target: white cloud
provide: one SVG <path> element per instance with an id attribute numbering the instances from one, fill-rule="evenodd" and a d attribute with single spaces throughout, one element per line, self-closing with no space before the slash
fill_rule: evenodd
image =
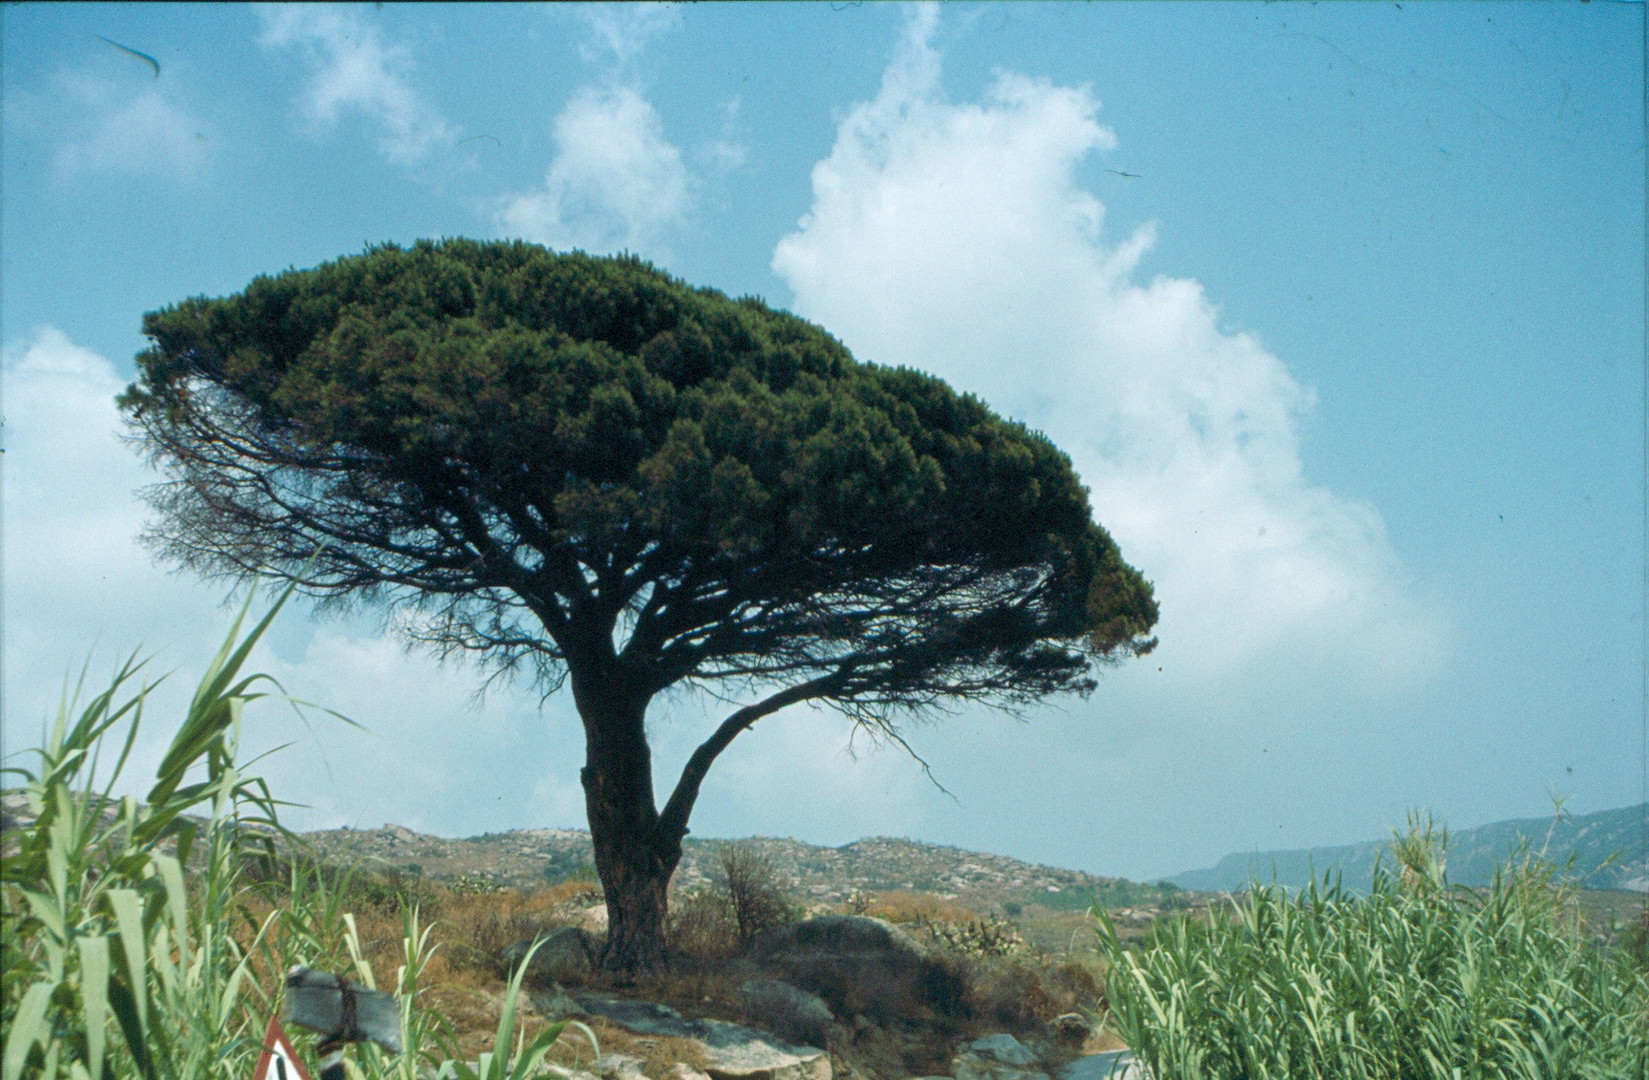
<path id="1" fill-rule="evenodd" d="M 681 222 L 690 204 L 690 178 L 679 150 L 664 138 L 660 120 L 650 104 L 633 88 L 622 87 L 606 90 L 586 89 L 577 94 L 554 120 L 555 154 L 541 189 L 509 198 L 497 217 L 501 231 L 554 247 L 606 252 L 624 248 L 641 253 L 657 247 L 667 229 Z"/>
<path id="2" fill-rule="evenodd" d="M 621 63 L 628 62 L 640 53 L 653 39 L 679 27 L 682 22 L 681 7 L 672 3 L 592 3 L 578 6 L 577 11 L 591 31 L 593 40 L 580 46 L 581 56 L 589 63 L 600 62 L 609 54 Z"/>
<path id="3" fill-rule="evenodd" d="M 739 97 L 734 97 L 722 103 L 721 109 L 723 120 L 719 137 L 703 144 L 697 153 L 712 174 L 726 174 L 742 168 L 748 162 L 749 148 L 738 136 L 738 120 L 741 104 Z"/>
<path id="4" fill-rule="evenodd" d="M 454 141 L 457 130 L 419 96 L 408 81 L 415 65 L 406 47 L 384 43 L 376 29 L 350 10 L 327 5 L 272 5 L 259 8 L 264 27 L 258 42 L 267 48 L 300 47 L 314 72 L 300 99 L 304 115 L 323 130 L 336 126 L 342 114 L 353 112 L 364 116 L 383 129 L 378 148 L 390 161 L 409 165 L 426 157 L 438 145 Z"/>
<path id="5" fill-rule="evenodd" d="M 258 745 L 269 746 L 296 737 L 300 744 L 272 757 L 261 769 L 276 791 L 309 805 L 299 819 L 307 827 L 396 823 L 424 831 L 463 834 L 528 825 L 583 825 L 582 795 L 577 776 L 582 759 L 582 730 L 559 703 L 540 710 L 536 694 L 503 690 L 477 699 L 485 674 L 468 665 L 441 665 L 425 652 L 408 652 L 392 636 L 329 622 L 314 628 L 304 647 L 288 655 L 259 654 L 253 659 L 296 695 L 320 703 L 362 725 L 359 731 L 318 713 L 303 727 L 287 716 L 273 716 Z"/>
<path id="6" fill-rule="evenodd" d="M 33 129 L 62 134 L 52 160 L 57 169 L 70 174 L 123 174 L 181 180 L 196 178 L 210 161 L 208 125 L 176 100 L 176 87 L 169 83 L 154 84 L 146 75 L 112 79 L 77 73 L 60 75 L 55 92 L 47 96 L 26 96 L 17 114 Z"/>
<path id="7" fill-rule="evenodd" d="M 906 835 L 929 821 L 935 805 L 950 804 L 903 749 L 888 743 L 875 744 L 832 709 L 795 705 L 763 720 L 739 736 L 717 760 L 704 781 L 691 823 L 694 833 L 705 836 L 780 835 L 804 836 L 814 843 L 841 844 L 869 835 Z M 655 699 L 649 711 L 648 735 L 654 751 L 654 776 L 660 802 L 671 792 L 689 755 L 735 706 L 702 693 L 682 692 Z"/>
<path id="8" fill-rule="evenodd" d="M 1156 586 L 1163 610 L 1159 662 L 1199 683 L 1241 671 L 1363 681 L 1369 687 L 1407 683 L 1434 664 L 1444 636 L 1438 618 L 1411 599 L 1376 509 L 1309 483 L 1303 476 L 1297 429 L 1314 396 L 1250 335 L 1221 329 L 1217 310 L 1194 280 L 1163 277 L 1139 285 L 1134 268 L 1155 237 L 1149 227 L 1119 243 L 1103 238 L 1104 206 L 1074 178 L 1086 156 L 1115 146 L 1115 136 L 1095 120 L 1099 104 L 1089 92 L 1003 72 L 980 104 L 949 104 L 939 88 L 940 57 L 930 43 L 937 13 L 919 8 L 875 98 L 852 109 L 841 123 L 833 150 L 813 171 L 814 206 L 775 250 L 772 267 L 794 287 L 796 310 L 838 334 L 861 358 L 929 369 L 1047 433 L 1071 455 L 1092 492 L 1097 516 Z"/>
<path id="9" fill-rule="evenodd" d="M 94 672 L 105 672 L 139 646 L 178 662 L 178 655 L 200 656 L 223 618 L 214 597 L 199 588 L 179 590 L 134 542 L 144 513 L 133 492 L 151 479 L 136 455 L 119 441 L 114 396 L 125 386 L 106 359 L 73 343 L 56 328 L 40 329 L 25 347 L 6 349 L 4 371 L 7 446 L 4 477 L 5 673 L 6 751 L 32 744 L 69 675 L 91 656 Z M 164 658 L 151 674 L 166 670 Z"/>
<path id="10" fill-rule="evenodd" d="M 48 326 L 4 353 L 5 434 L 3 506 L 4 676 L 0 742 L 8 756 L 35 744 L 65 685 L 89 659 L 87 692 L 99 692 L 118 663 L 136 650 L 155 659 L 145 673 L 152 678 L 174 671 L 153 698 L 128 771 L 128 790 L 140 790 L 159 759 L 193 684 L 231 624 L 223 586 L 158 567 L 137 541 L 147 510 L 135 493 L 157 478 L 123 440 L 114 398 L 126 385 L 109 361 Z M 536 695 L 502 690 L 478 706 L 473 696 L 483 676 L 466 666 L 441 666 L 424 653 L 409 654 L 370 624 L 307 621 L 300 603 L 285 610 L 247 668 L 272 674 L 291 694 L 350 716 L 369 730 L 360 733 L 321 713 L 310 713 L 306 724 L 273 700 L 258 704 L 247 714 L 247 756 L 290 740 L 297 743 L 258 765 L 279 797 L 314 807 L 287 817 L 300 826 L 396 821 L 416 827 L 464 832 L 542 821 L 544 805 L 559 812 L 576 786 L 582 734 L 557 705 L 540 711 Z"/>

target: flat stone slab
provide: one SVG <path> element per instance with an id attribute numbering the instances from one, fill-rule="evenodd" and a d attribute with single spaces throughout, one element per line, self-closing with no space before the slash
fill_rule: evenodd
<path id="1" fill-rule="evenodd" d="M 572 999 L 585 1014 L 604 1017 L 637 1034 L 694 1039 L 703 1039 L 707 1030 L 703 1021 L 688 1020 L 671 1007 L 648 1002 L 608 998 L 591 995 L 575 995 Z"/>
<path id="2" fill-rule="evenodd" d="M 956 1056 L 951 1063 L 952 1076 L 957 1080 L 1050 1080 L 1048 1074 L 1034 1067 L 1007 1065 L 995 1059 L 969 1051 Z"/>
<path id="3" fill-rule="evenodd" d="M 791 1045 L 766 1032 L 718 1020 L 684 1018 L 677 1010 L 654 1003 L 580 995 L 574 999 L 585 1013 L 606 1018 L 637 1034 L 698 1040 L 705 1048 L 703 1069 L 714 1080 L 832 1080 L 829 1055 L 819 1048 Z"/>
<path id="4" fill-rule="evenodd" d="M 1118 1050 L 1087 1055 L 1077 1058 L 1059 1070 L 1057 1080 L 1151 1080 L 1151 1074 L 1139 1060 L 1129 1050 Z"/>

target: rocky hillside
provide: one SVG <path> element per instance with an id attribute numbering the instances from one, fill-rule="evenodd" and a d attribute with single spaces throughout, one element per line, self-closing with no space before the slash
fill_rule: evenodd
<path id="1" fill-rule="evenodd" d="M 1569 873 L 1584 889 L 1649 891 L 1649 853 L 1646 849 L 1646 823 L 1649 819 L 1649 804 L 1568 817 L 1555 823 L 1549 818 L 1510 820 L 1450 833 L 1446 865 L 1449 879 L 1458 885 L 1488 886 L 1496 869 L 1525 845 L 1535 853 L 1544 849 L 1547 858 L 1561 869 L 1574 857 Z M 1236 890 L 1255 877 L 1297 888 L 1337 866 L 1346 885 L 1363 891 L 1369 887 L 1376 857 L 1387 867 L 1394 865 L 1387 840 L 1349 845 L 1228 855 L 1212 868 L 1185 872 L 1168 879 L 1183 888 L 1197 890 Z"/>
<path id="2" fill-rule="evenodd" d="M 734 842 L 747 845 L 769 860 L 779 877 L 807 902 L 838 903 L 854 892 L 922 891 L 983 913 L 1033 903 L 1056 912 L 1084 909 L 1097 897 L 1108 906 L 1150 904 L 1177 890 L 1023 862 L 1012 858 L 903 839 L 869 838 L 831 849 L 789 839 L 759 838 L 737 841 L 688 838 L 674 884 L 688 888 L 717 879 L 720 848 Z M 454 839 L 419 833 L 396 824 L 369 830 L 345 828 L 300 834 L 325 861 L 418 875 L 440 882 L 473 877 L 512 887 L 552 884 L 581 873 L 593 876 L 591 840 L 585 830 L 529 829 Z M 31 820 L 21 791 L 0 791 L 0 831 L 7 832 Z"/>
<path id="3" fill-rule="evenodd" d="M 841 902 L 855 889 L 871 892 L 914 890 L 934 893 L 980 911 L 998 910 L 1009 904 L 1035 903 L 1057 911 L 1088 906 L 1095 894 L 1110 902 L 1133 903 L 1151 901 L 1162 890 L 1116 879 L 1022 862 L 1011 858 L 902 839 L 869 838 L 832 849 L 789 839 L 757 838 L 740 842 L 755 848 L 806 899 L 816 902 Z M 514 886 L 556 882 L 589 866 L 593 853 L 588 833 L 580 830 L 523 830 L 451 840 L 418 833 L 397 825 L 371 830 L 340 829 L 308 833 L 306 837 L 328 860 L 362 860 L 443 881 L 471 875 Z M 675 883 L 686 888 L 715 878 L 719 849 L 730 841 L 688 838 Z"/>

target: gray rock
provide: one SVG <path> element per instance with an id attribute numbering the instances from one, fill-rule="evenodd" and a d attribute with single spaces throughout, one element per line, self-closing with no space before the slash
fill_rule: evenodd
<path id="1" fill-rule="evenodd" d="M 1037 1068 L 1005 1064 L 992 1057 L 968 1051 L 958 1055 L 951 1061 L 951 1075 L 957 1080 L 1051 1080 L 1046 1073 Z"/>
<path id="2" fill-rule="evenodd" d="M 711 1080 L 708 1074 L 686 1063 L 680 1062 L 671 1065 L 664 1071 L 664 1080 Z"/>
<path id="3" fill-rule="evenodd" d="M 825 915 L 770 929 L 760 934 L 750 943 L 749 955 L 758 961 L 780 960 L 794 954 L 880 957 L 887 956 L 921 957 L 922 951 L 913 939 L 888 921 L 864 916 L 842 915 Z"/>
<path id="4" fill-rule="evenodd" d="M 739 988 L 747 1018 L 785 1039 L 804 1044 L 822 1046 L 826 1045 L 836 1018 L 821 998 L 781 980 L 759 978 L 745 981 Z"/>
<path id="5" fill-rule="evenodd" d="M 652 1003 L 581 995 L 575 999 L 586 1014 L 604 1017 L 637 1034 L 697 1040 L 703 1046 L 704 1071 L 714 1080 L 832 1080 L 830 1055 L 814 1046 L 795 1046 L 762 1031 L 713 1019 L 688 1019 L 669 1007 Z"/>
<path id="6" fill-rule="evenodd" d="M 749 958 L 773 976 L 820 996 L 837 1016 L 868 1015 L 880 1021 L 907 1017 L 923 1006 L 942 1012 L 954 1012 L 961 1000 L 964 985 L 954 969 L 926 953 L 914 940 L 889 922 L 864 916 L 826 915 L 771 929 L 757 936 L 746 951 Z"/>
<path id="7" fill-rule="evenodd" d="M 641 1068 L 642 1064 L 640 1059 L 616 1053 L 609 1053 L 598 1057 L 589 1068 L 602 1080 L 647 1080 Z"/>
<path id="8" fill-rule="evenodd" d="M 577 1015 L 581 1011 L 577 1002 L 558 984 L 553 984 L 546 989 L 529 989 L 525 992 L 536 1013 L 553 1022 L 565 1016 Z"/>
<path id="9" fill-rule="evenodd" d="M 832 1080 L 831 1058 L 825 1051 L 812 1047 L 795 1047 L 747 1028 L 715 1021 L 704 1021 L 712 1027 L 710 1038 L 705 1040 L 705 1070 L 713 1080 Z"/>
<path id="10" fill-rule="evenodd" d="M 1077 1058 L 1059 1070 L 1059 1080 L 1151 1080 L 1151 1073 L 1128 1049 L 1087 1055 Z"/>
<path id="11" fill-rule="evenodd" d="M 1037 1054 L 1012 1035 L 1003 1033 L 990 1035 L 979 1038 L 968 1044 L 967 1049 L 978 1055 L 990 1058 L 1003 1065 L 1023 1067 L 1038 1064 Z"/>
<path id="12" fill-rule="evenodd" d="M 606 1018 L 636 1034 L 675 1038 L 702 1039 L 707 1031 L 703 1021 L 689 1020 L 670 1007 L 650 1002 L 601 997 L 593 995 L 576 995 L 573 1000 L 584 1014 Z"/>
<path id="13" fill-rule="evenodd" d="M 601 1080 L 596 1074 L 584 1069 L 573 1069 L 547 1062 L 542 1062 L 539 1069 L 546 1075 L 553 1077 L 557 1080 Z M 472 1064 L 472 1068 L 476 1067 Z"/>
<path id="14" fill-rule="evenodd" d="M 565 927 L 549 933 L 532 956 L 523 983 L 533 988 L 546 988 L 557 983 L 581 981 L 591 973 L 600 947 L 599 939 L 580 927 Z M 502 957 L 512 970 L 520 964 L 533 944 L 533 939 L 515 942 L 504 950 Z"/>

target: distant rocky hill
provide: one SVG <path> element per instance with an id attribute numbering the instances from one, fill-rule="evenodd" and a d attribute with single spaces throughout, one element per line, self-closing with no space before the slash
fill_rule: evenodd
<path id="1" fill-rule="evenodd" d="M 776 871 L 810 902 L 840 902 L 855 888 L 869 892 L 916 890 L 934 893 L 982 912 L 1032 902 L 1057 911 L 1085 907 L 1098 895 L 1105 903 L 1148 903 L 1165 893 L 1161 888 L 1069 870 L 1031 864 L 1010 858 L 903 839 L 871 838 L 830 849 L 790 839 L 755 838 L 743 842 L 768 859 Z M 418 833 L 397 825 L 372 830 L 340 829 L 306 833 L 305 837 L 328 860 L 348 861 L 361 859 L 442 881 L 475 874 L 513 887 L 558 881 L 590 864 L 592 848 L 588 833 L 581 830 L 522 830 L 451 840 Z M 715 879 L 719 848 L 733 841 L 688 838 L 674 883 L 687 887 Z"/>
<path id="2" fill-rule="evenodd" d="M 1526 843 L 1532 852 L 1541 852 L 1561 870 L 1573 855 L 1571 874 L 1583 888 L 1649 891 L 1649 854 L 1646 850 L 1646 822 L 1649 818 L 1649 803 L 1555 820 L 1550 817 L 1504 821 L 1451 833 L 1446 865 L 1449 881 L 1466 886 L 1489 885 L 1495 870 Z M 1212 868 L 1184 872 L 1167 879 L 1187 890 L 1238 890 L 1254 879 L 1299 888 L 1337 867 L 1346 886 L 1362 891 L 1370 887 L 1376 857 L 1387 867 L 1394 865 L 1387 840 L 1337 846 L 1228 855 Z"/>
<path id="3" fill-rule="evenodd" d="M 982 914 L 1031 903 L 1056 912 L 1087 908 L 1096 898 L 1108 906 L 1152 904 L 1179 890 L 1024 862 L 1012 858 L 904 839 L 869 838 L 831 849 L 790 839 L 760 837 L 737 841 L 688 837 L 673 884 L 688 888 L 717 879 L 720 850 L 729 843 L 745 844 L 767 859 L 781 879 L 809 902 L 837 903 L 853 892 L 923 891 L 953 900 Z M 593 848 L 587 830 L 529 829 L 454 839 L 419 833 L 396 824 L 368 830 L 345 828 L 304 833 L 302 837 L 324 861 L 413 874 L 443 882 L 471 876 L 514 887 L 550 884 L 592 870 Z M 9 832 L 33 820 L 21 790 L 0 791 L 0 832 Z"/>

